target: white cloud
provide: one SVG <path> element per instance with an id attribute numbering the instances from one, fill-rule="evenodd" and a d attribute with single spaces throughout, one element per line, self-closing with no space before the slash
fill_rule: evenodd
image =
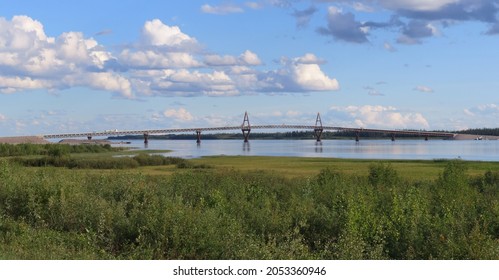
<path id="1" fill-rule="evenodd" d="M 153 46 L 180 47 L 184 47 L 188 45 L 198 44 L 195 38 L 192 38 L 186 34 L 182 32 L 178 26 L 169 26 L 165 24 L 158 19 L 154 19 L 145 23 L 142 30 L 142 43 Z"/>
<path id="2" fill-rule="evenodd" d="M 257 55 L 257 54 L 254 53 L 248 50 L 247 50 L 242 54 L 239 57 L 241 61 L 248 65 L 253 65 L 253 66 L 262 64 L 261 63 L 261 61 Z"/>
<path id="3" fill-rule="evenodd" d="M 386 41 L 383 45 L 384 49 L 390 52 L 396 52 L 397 50 L 394 46 L 387 42 Z"/>
<path id="4" fill-rule="evenodd" d="M 379 0 L 380 3 L 385 7 L 390 9 L 401 10 L 429 11 L 435 11 L 449 4 L 457 3 L 461 0 Z"/>
<path id="5" fill-rule="evenodd" d="M 297 58 L 296 61 L 297 63 L 306 64 L 324 64 L 324 60 L 317 58 L 314 54 L 310 53 L 308 53 L 301 57 Z"/>
<path id="6" fill-rule="evenodd" d="M 135 72 L 137 80 L 133 81 L 137 84 L 142 85 L 135 88 L 140 92 L 147 95 L 164 95 L 187 96 L 207 95 L 211 96 L 234 95 L 239 93 L 234 83 L 228 75 L 222 71 L 214 71 L 210 73 L 206 73 L 198 71 L 190 71 L 186 69 L 181 69 L 177 70 L 165 70 L 157 71 Z"/>
<path id="7" fill-rule="evenodd" d="M 374 8 L 365 4 L 364 4 L 360 2 L 356 2 L 351 6 L 357 11 L 366 12 L 370 13 L 374 12 Z"/>
<path id="8" fill-rule="evenodd" d="M 19 90 L 30 89 L 39 89 L 44 88 L 50 86 L 49 82 L 41 80 L 35 80 L 29 77 L 16 77 L 0 76 L 0 92 L 7 93 L 13 93 Z"/>
<path id="9" fill-rule="evenodd" d="M 121 76 L 114 73 L 104 72 L 98 72 L 96 73 L 88 73 L 85 78 L 86 78 L 86 82 L 84 84 L 96 89 L 105 90 L 113 92 L 118 92 L 123 96 L 129 98 L 133 97 L 131 86 L 131 84 L 129 80 Z"/>
<path id="10" fill-rule="evenodd" d="M 174 68 L 186 68 L 199 67 L 203 65 L 193 57 L 195 56 L 185 52 L 164 52 L 153 50 L 147 50 L 133 51 L 129 49 L 126 49 L 121 52 L 120 57 L 120 62 L 131 68 L 146 68 L 151 69 Z"/>
<path id="11" fill-rule="evenodd" d="M 66 89 L 73 87 L 84 87 L 116 93 L 125 98 L 135 98 L 135 94 L 171 96 L 225 96 L 263 92 L 300 92 L 337 90 L 339 86 L 337 80 L 328 76 L 319 65 L 326 63 L 310 52 L 301 57 L 283 60 L 282 68 L 274 70 L 258 70 L 254 68 L 263 64 L 258 55 L 248 49 L 237 56 L 206 53 L 196 39 L 186 34 L 177 26 L 169 26 L 157 19 L 144 22 L 139 41 L 125 46 L 116 56 L 93 38 L 86 38 L 82 32 L 68 31 L 54 38 L 45 36 L 43 25 L 39 22 L 25 16 L 18 16 L 9 21 L 0 17 L 0 67 L 3 71 L 0 80 L 0 93 L 13 93 L 25 90 L 44 89 L 50 91 Z"/>
<path id="12" fill-rule="evenodd" d="M 339 84 L 336 79 L 332 79 L 325 75 L 317 64 L 297 64 L 292 66 L 291 70 L 293 79 L 300 88 L 304 90 L 314 91 L 339 90 Z"/>
<path id="13" fill-rule="evenodd" d="M 226 55 L 222 56 L 220 55 L 212 54 L 210 55 L 206 55 L 205 58 L 205 62 L 207 65 L 214 66 L 230 66 L 237 65 L 239 60 L 235 57 L 230 55 Z"/>
<path id="14" fill-rule="evenodd" d="M 6 120 L 8 118 L 6 116 L 0 113 L 0 122 L 2 122 Z"/>
<path id="15" fill-rule="evenodd" d="M 286 116 L 291 117 L 297 117 L 301 115 L 302 115 L 302 113 L 298 111 L 297 111 L 290 110 L 286 112 Z"/>
<path id="16" fill-rule="evenodd" d="M 499 104 L 489 103 L 491 104 L 483 104 L 468 108 L 464 108 L 462 118 L 460 121 L 467 123 L 466 128 L 473 127 L 471 128 L 490 127 L 497 127 L 497 121 L 499 118 Z M 468 125 L 471 123 L 473 125 Z"/>
<path id="17" fill-rule="evenodd" d="M 488 112 L 499 113 L 499 105 L 493 104 L 484 104 L 486 105 L 481 105 L 477 107 L 478 110 L 482 112 Z"/>
<path id="18" fill-rule="evenodd" d="M 176 110 L 174 109 L 169 109 L 163 112 L 163 115 L 168 118 L 172 118 L 177 121 L 183 122 L 192 121 L 194 118 L 190 112 L 189 112 L 184 108 L 180 108 Z"/>
<path id="19" fill-rule="evenodd" d="M 419 86 L 416 86 L 413 90 L 426 93 L 433 93 L 434 91 L 433 89 L 427 86 L 421 85 L 417 85 Z"/>
<path id="20" fill-rule="evenodd" d="M 204 13 L 223 15 L 235 13 L 241 13 L 245 11 L 240 7 L 232 4 L 225 4 L 217 6 L 212 6 L 208 4 L 205 4 L 201 6 L 201 11 Z M 251 4 L 250 4 L 249 6 L 255 6 Z"/>
<path id="21" fill-rule="evenodd" d="M 248 50 L 247 50 L 237 58 L 235 56 L 227 55 L 222 56 L 214 54 L 206 55 L 205 58 L 205 64 L 212 66 L 234 66 L 239 65 L 256 66 L 261 64 L 261 60 L 259 59 L 258 55 Z"/>
<path id="22" fill-rule="evenodd" d="M 63 89 L 73 86 L 87 86 L 94 89 L 111 91 L 121 94 L 126 97 L 133 97 L 127 79 L 112 73 L 101 72 L 108 60 L 112 58 L 111 54 L 107 52 L 93 38 L 85 38 L 81 32 L 66 32 L 55 38 L 45 36 L 42 23 L 25 16 L 14 16 L 11 21 L 0 17 L 0 66 L 4 70 L 0 79 L 0 93 L 12 93 L 24 90 L 43 89 L 52 90 Z"/>
<path id="23" fill-rule="evenodd" d="M 475 113 L 474 113 L 468 109 L 464 109 L 463 111 L 465 114 L 465 115 L 473 117 L 474 115 L 475 117 Z"/>
<path id="24" fill-rule="evenodd" d="M 403 129 L 409 128 L 414 129 L 428 128 L 429 124 L 425 117 L 420 113 L 407 113 L 401 112 L 394 107 L 388 106 L 389 107 L 379 106 L 366 105 L 362 106 L 334 107 L 330 110 L 347 114 L 346 121 L 354 122 L 356 126 L 370 128 L 380 128 Z"/>
<path id="25" fill-rule="evenodd" d="M 259 9 L 263 8 L 263 3 L 261 2 L 245 2 L 245 6 L 246 6 L 252 9 Z"/>

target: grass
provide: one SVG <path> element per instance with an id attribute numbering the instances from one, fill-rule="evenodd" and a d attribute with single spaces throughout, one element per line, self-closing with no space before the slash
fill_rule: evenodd
<path id="1" fill-rule="evenodd" d="M 353 175 L 357 175 L 366 174 L 371 165 L 382 162 L 390 163 L 395 170 L 404 178 L 421 180 L 424 179 L 436 179 L 449 161 L 445 160 L 376 160 L 354 159 L 318 158 L 282 157 L 215 156 L 211 156 L 190 160 L 196 164 L 207 164 L 219 169 L 233 169 L 244 171 L 266 170 L 278 174 L 287 178 L 294 178 L 306 176 L 315 176 L 323 169 L 328 168 L 344 174 Z M 470 176 L 480 175 L 489 170 L 499 170 L 499 162 L 466 162 L 469 168 L 468 173 Z"/>

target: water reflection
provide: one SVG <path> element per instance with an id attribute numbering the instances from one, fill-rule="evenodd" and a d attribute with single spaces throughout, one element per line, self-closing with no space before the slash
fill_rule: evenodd
<path id="1" fill-rule="evenodd" d="M 316 141 L 315 146 L 315 152 L 318 153 L 323 153 L 322 141 Z"/>
<path id="2" fill-rule="evenodd" d="M 252 150 L 250 148 L 250 143 L 248 142 L 243 142 L 243 151 L 247 153 L 248 153 Z"/>
<path id="3" fill-rule="evenodd" d="M 426 141 L 418 140 L 406 140 L 392 141 L 385 139 L 381 140 L 365 140 L 358 142 L 351 140 L 323 140 L 319 142 L 312 140 L 253 140 L 241 146 L 241 140 L 204 140 L 202 146 L 195 145 L 192 140 L 150 140 L 147 145 L 139 140 L 132 140 L 130 146 L 141 149 L 167 149 L 173 151 L 165 155 L 170 156 L 189 158 L 196 157 L 219 155 L 279 156 L 322 157 L 376 159 L 456 159 L 460 157 L 465 160 L 499 161 L 499 141 L 469 141 L 463 140 L 457 141 L 435 140 Z"/>

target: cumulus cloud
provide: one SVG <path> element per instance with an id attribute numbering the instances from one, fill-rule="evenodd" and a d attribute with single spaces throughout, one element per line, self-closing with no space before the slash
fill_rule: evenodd
<path id="1" fill-rule="evenodd" d="M 422 38 L 432 37 L 437 35 L 440 33 L 436 27 L 431 23 L 426 21 L 416 20 L 411 21 L 404 27 L 401 35 L 397 41 L 399 43 L 412 45 L 413 44 L 420 44 Z"/>
<path id="2" fill-rule="evenodd" d="M 311 53 L 308 53 L 303 56 L 296 59 L 296 62 L 302 64 L 323 64 L 326 62 L 323 60 L 318 58 L 318 57 Z"/>
<path id="3" fill-rule="evenodd" d="M 328 76 L 323 72 L 318 63 L 321 61 L 313 55 L 307 54 L 304 56 L 291 59 L 284 58 L 281 60 L 282 68 L 278 70 L 263 72 L 258 74 L 258 83 L 262 90 L 270 92 L 289 92 L 324 91 L 332 91 L 339 90 L 339 84 L 337 80 Z"/>
<path id="4" fill-rule="evenodd" d="M 112 55 L 108 52 L 93 39 L 84 37 L 82 33 L 76 32 L 66 32 L 56 37 L 48 37 L 45 33 L 41 23 L 26 16 L 14 16 L 10 21 L 0 17 L 0 68 L 3 74 L 0 78 L 0 93 L 13 93 L 18 91 L 39 89 L 56 90 L 64 89 L 73 86 L 88 86 L 100 90 L 106 90 L 120 94 L 126 97 L 133 96 L 125 77 L 111 79 L 113 75 L 104 75 L 100 74 L 104 67 L 107 60 L 111 59 Z M 111 82 L 111 86 L 106 83 Z M 107 81 L 102 82 L 103 78 Z"/>
<path id="5" fill-rule="evenodd" d="M 339 89 L 339 85 L 336 79 L 331 79 L 320 69 L 319 65 L 315 64 L 294 64 L 291 68 L 292 77 L 294 81 L 301 89 L 305 90 L 314 91 L 337 90 Z"/>
<path id="6" fill-rule="evenodd" d="M 7 117 L 4 115 L 0 113 L 0 122 L 6 121 Z"/>
<path id="7" fill-rule="evenodd" d="M 224 56 L 213 54 L 207 55 L 203 58 L 205 58 L 205 63 L 210 66 L 235 66 L 250 65 L 254 66 L 262 64 L 260 59 L 259 59 L 258 55 L 248 50 L 247 50 L 238 57 L 233 56 L 229 55 L 222 55 Z"/>
<path id="8" fill-rule="evenodd" d="M 169 26 L 165 24 L 158 19 L 154 19 L 145 23 L 142 30 L 142 42 L 146 45 L 156 46 L 177 47 L 185 47 L 186 45 L 197 44 L 196 38 L 192 38 L 188 35 L 182 32 L 178 26 Z"/>
<path id="9" fill-rule="evenodd" d="M 337 80 L 328 76 L 319 66 L 326 62 L 309 53 L 301 57 L 285 59 L 280 68 L 275 70 L 260 70 L 256 67 L 263 64 L 258 55 L 249 49 L 237 56 L 212 53 L 207 53 L 195 38 L 185 33 L 177 26 L 169 26 L 157 19 L 146 21 L 143 26 L 138 41 L 127 45 L 114 53 L 107 50 L 94 39 L 85 37 L 81 32 L 68 31 L 56 37 L 47 37 L 41 23 L 26 16 L 18 16 L 9 21 L 0 17 L 0 68 L 3 74 L 0 78 L 0 93 L 13 93 L 25 90 L 45 89 L 50 91 L 78 87 L 84 87 L 116 93 L 125 98 L 134 98 L 138 95 L 187 96 L 226 96 L 260 92 L 287 92 L 330 91 L 339 89 Z"/>
<path id="10" fill-rule="evenodd" d="M 258 56 L 254 53 L 248 50 L 247 50 L 242 54 L 240 55 L 239 60 L 248 65 L 260 65 L 261 63 L 261 61 Z"/>
<path id="11" fill-rule="evenodd" d="M 425 117 L 421 113 L 401 112 L 394 107 L 390 106 L 386 107 L 382 106 L 366 105 L 362 106 L 332 107 L 331 110 L 335 113 L 344 113 L 344 121 L 349 121 L 360 127 L 371 127 L 403 129 L 407 129 L 409 128 L 414 129 L 429 128 L 429 124 Z"/>
<path id="12" fill-rule="evenodd" d="M 353 43 L 369 43 L 369 38 L 374 29 L 382 29 L 399 33 L 397 42 L 403 44 L 421 44 L 423 39 L 441 35 L 438 26 L 448 26 L 452 23 L 467 22 L 481 22 L 487 24 L 488 30 L 483 34 L 492 35 L 499 35 L 499 0 L 376 0 L 358 0 L 354 1 L 344 0 L 323 0 L 315 2 L 335 3 L 328 9 L 327 26 L 317 29 L 320 34 L 331 36 L 337 40 Z M 369 13 L 377 9 L 386 11 L 391 14 L 391 19 L 384 22 L 375 20 L 359 21 L 351 12 L 343 12 L 339 6 L 349 10 L 353 9 L 357 11 Z"/>
<path id="13" fill-rule="evenodd" d="M 364 43 L 368 42 L 367 35 L 368 37 L 368 30 L 363 24 L 356 20 L 354 15 L 350 12 L 344 13 L 339 9 L 335 7 L 331 6 L 328 10 L 327 23 L 327 27 L 322 27 L 317 30 L 321 35 L 331 36 L 337 40 L 339 40 L 354 43 Z"/>
<path id="14" fill-rule="evenodd" d="M 169 109 L 164 111 L 163 114 L 164 116 L 168 118 L 172 118 L 177 121 L 183 122 L 192 121 L 194 118 L 190 112 L 189 112 L 184 108 L 181 108 L 177 109 Z"/>

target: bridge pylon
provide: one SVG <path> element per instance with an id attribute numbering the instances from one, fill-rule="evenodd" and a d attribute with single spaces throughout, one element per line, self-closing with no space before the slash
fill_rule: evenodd
<path id="1" fill-rule="evenodd" d="M 316 122 L 315 121 L 314 132 L 314 136 L 316 137 L 316 141 L 319 142 L 321 142 L 321 138 L 323 131 L 323 127 L 320 115 L 320 113 L 317 113 Z"/>
<path id="2" fill-rule="evenodd" d="M 242 125 L 241 126 L 241 130 L 243 134 L 245 144 L 246 143 L 249 141 L 249 135 L 251 130 L 251 126 L 249 121 L 248 114 L 246 111 L 245 113 Z"/>

